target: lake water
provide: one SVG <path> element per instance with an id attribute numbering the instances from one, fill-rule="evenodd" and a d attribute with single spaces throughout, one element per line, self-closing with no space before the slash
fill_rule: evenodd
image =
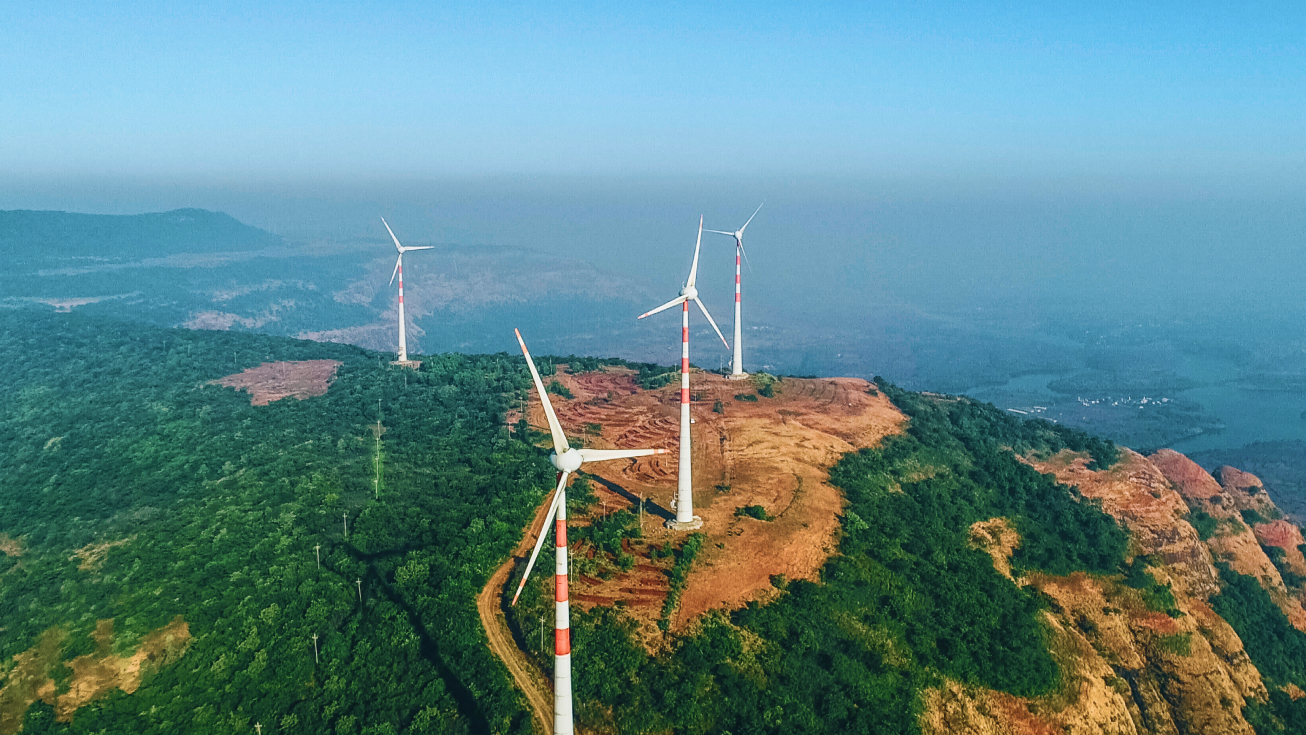
<path id="1" fill-rule="evenodd" d="M 1306 420 L 1301 417 L 1306 408 L 1306 393 L 1247 390 L 1227 382 L 1182 391 L 1173 397 L 1191 400 L 1201 404 L 1207 413 L 1219 418 L 1227 426 L 1223 431 L 1206 433 L 1172 442 L 1171 447 L 1182 452 L 1195 452 L 1216 449 L 1236 449 L 1255 442 L 1281 440 L 1306 440 Z M 991 402 L 1001 408 L 1029 406 L 1040 401 L 1064 400 L 1069 397 L 1049 391 L 1047 385 L 1064 374 L 1035 374 L 1017 377 L 999 386 L 983 386 L 965 390 L 964 394 L 983 401 Z M 1200 380 L 1220 379 L 1229 380 L 1231 371 L 1225 366 L 1195 363 L 1181 366 L 1181 374 Z"/>

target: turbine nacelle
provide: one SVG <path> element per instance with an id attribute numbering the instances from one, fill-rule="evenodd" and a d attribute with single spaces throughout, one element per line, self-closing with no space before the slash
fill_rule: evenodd
<path id="1" fill-rule="evenodd" d="M 688 300 L 694 300 L 698 298 L 698 291 L 695 286 L 689 285 L 685 285 L 680 291 L 679 295 Z"/>
<path id="2" fill-rule="evenodd" d="M 556 451 L 550 454 L 549 458 L 554 467 L 561 472 L 568 473 L 572 473 L 577 471 L 581 467 L 585 460 L 581 452 L 573 448 L 565 450 L 560 456 Z"/>

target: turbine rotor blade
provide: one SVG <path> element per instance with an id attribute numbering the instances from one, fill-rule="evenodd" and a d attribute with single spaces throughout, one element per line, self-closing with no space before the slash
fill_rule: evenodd
<path id="1" fill-rule="evenodd" d="M 730 346 L 726 341 L 721 331 L 717 326 L 715 322 L 706 309 L 700 299 L 694 298 L 695 302 L 708 320 L 720 338 L 724 346 L 729 350 Z"/>
<path id="2" fill-rule="evenodd" d="M 741 236 L 748 225 L 760 210 L 764 203 L 763 204 L 759 204 L 759 206 L 742 227 L 738 231 L 739 235 Z"/>
<path id="3" fill-rule="evenodd" d="M 751 263 L 748 258 L 746 251 L 742 244 L 742 239 L 738 239 L 737 243 L 743 256 L 744 261 L 748 266 L 751 275 L 753 273 L 753 269 L 751 267 Z"/>
<path id="4" fill-rule="evenodd" d="M 566 452 L 570 447 L 559 423 L 539 374 L 522 338 L 519 331 L 514 329 L 516 336 L 525 357 L 536 388 L 540 396 L 552 436 L 556 454 L 560 456 Z"/>
<path id="5" fill-rule="evenodd" d="M 404 252 L 410 251 L 432 249 L 436 246 L 414 246 L 412 247 L 406 247 L 402 248 Z"/>
<path id="6" fill-rule="evenodd" d="M 394 271 L 392 273 L 392 277 L 390 280 L 390 285 L 393 285 L 396 276 L 399 270 L 402 260 L 402 251 L 397 259 Z"/>
<path id="7" fill-rule="evenodd" d="M 611 450 L 583 448 L 578 450 L 585 462 L 632 458 L 663 454 L 668 452 L 664 449 L 645 449 Z"/>
<path id="8" fill-rule="evenodd" d="M 684 296 L 678 296 L 678 297 L 664 304 L 637 317 L 638 319 L 642 319 L 646 317 L 660 312 L 680 304 L 688 298 Z"/>
<path id="9" fill-rule="evenodd" d="M 703 230 L 703 218 L 701 214 L 694 256 L 690 273 L 686 284 L 689 288 L 695 286 L 695 283 L 701 243 L 701 237 Z"/>
<path id="10" fill-rule="evenodd" d="M 736 233 L 732 232 L 721 231 L 706 229 L 703 231 L 706 232 L 726 235 L 734 237 Z"/>
<path id="11" fill-rule="evenodd" d="M 563 472 L 561 476 L 551 504 L 538 538 L 511 604 L 515 606 L 518 598 L 522 592 L 545 539 L 548 535 L 549 525 L 556 515 L 563 488 L 568 478 L 569 473 Z"/>
<path id="12" fill-rule="evenodd" d="M 383 217 L 382 218 L 383 224 L 386 228 L 392 238 L 397 249 L 401 254 L 404 249 Z"/>

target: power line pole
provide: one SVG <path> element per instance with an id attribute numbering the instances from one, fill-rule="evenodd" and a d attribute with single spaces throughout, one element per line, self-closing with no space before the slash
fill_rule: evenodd
<path id="1" fill-rule="evenodd" d="M 362 603 L 361 588 L 361 578 L 360 578 L 355 581 L 357 582 L 356 583 L 358 588 L 358 592 L 360 603 Z"/>
<path id="2" fill-rule="evenodd" d="M 320 543 L 319 545 L 315 545 L 315 549 L 317 565 L 317 568 L 320 569 Z"/>
<path id="3" fill-rule="evenodd" d="M 312 637 L 313 641 L 315 656 L 315 664 L 319 663 L 318 646 L 317 647 L 318 634 L 314 633 Z"/>
<path id="4" fill-rule="evenodd" d="M 344 537 L 348 538 L 347 537 L 347 512 L 342 514 L 344 526 Z"/>

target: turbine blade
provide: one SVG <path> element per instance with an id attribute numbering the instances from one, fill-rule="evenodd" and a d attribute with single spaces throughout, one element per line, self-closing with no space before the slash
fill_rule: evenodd
<path id="1" fill-rule="evenodd" d="M 692 288 L 695 284 L 701 242 L 701 237 L 703 230 L 702 224 L 703 218 L 701 214 L 694 256 L 688 280 L 686 285 Z"/>
<path id="2" fill-rule="evenodd" d="M 634 458 L 668 453 L 666 449 L 645 449 L 613 450 L 593 449 L 586 448 L 578 450 L 585 461 L 603 461 L 617 459 Z"/>
<path id="3" fill-rule="evenodd" d="M 406 247 L 402 249 L 405 251 L 412 251 L 419 250 L 432 249 L 436 246 L 416 246 L 412 247 Z"/>
<path id="4" fill-rule="evenodd" d="M 395 268 L 392 273 L 392 277 L 390 280 L 390 285 L 393 285 L 394 281 L 399 269 L 402 259 L 402 251 L 397 259 Z"/>
<path id="5" fill-rule="evenodd" d="M 560 456 L 568 450 L 570 446 L 559 423 L 539 374 L 519 332 L 515 329 L 516 336 L 525 357 L 536 388 L 540 396 L 552 436 L 556 453 Z"/>
<path id="6" fill-rule="evenodd" d="M 738 239 L 737 242 L 741 252 L 743 256 L 744 262 L 746 263 L 751 274 L 753 273 L 753 269 L 751 267 L 751 263 L 748 258 L 746 251 L 742 244 L 742 239 Z"/>
<path id="7" fill-rule="evenodd" d="M 726 341 L 721 331 L 700 300 L 696 298 L 694 300 L 716 332 L 725 346 L 728 351 L 731 347 Z"/>
<path id="8" fill-rule="evenodd" d="M 646 317 L 660 312 L 672 307 L 680 304 L 685 301 L 687 297 L 683 296 L 678 296 L 678 297 L 662 305 L 639 316 L 638 319 L 642 319 Z"/>
<path id="9" fill-rule="evenodd" d="M 739 230 L 739 234 L 742 236 L 743 232 L 762 207 L 764 203 L 763 204 L 759 204 L 759 206 L 746 222 Z"/>
<path id="10" fill-rule="evenodd" d="M 398 251 L 402 253 L 404 249 L 383 217 L 382 218 L 383 224 L 386 228 L 395 244 Z"/>
<path id="11" fill-rule="evenodd" d="M 548 512 L 525 570 L 511 604 L 515 606 L 518 598 L 522 592 L 545 539 L 548 535 L 549 525 L 556 516 L 559 500 L 562 496 L 561 490 L 565 485 L 569 473 L 563 471 Z"/>
<path id="12" fill-rule="evenodd" d="M 720 234 L 731 236 L 733 237 L 735 234 L 734 232 L 718 231 L 717 230 L 705 229 L 704 232 Z"/>

